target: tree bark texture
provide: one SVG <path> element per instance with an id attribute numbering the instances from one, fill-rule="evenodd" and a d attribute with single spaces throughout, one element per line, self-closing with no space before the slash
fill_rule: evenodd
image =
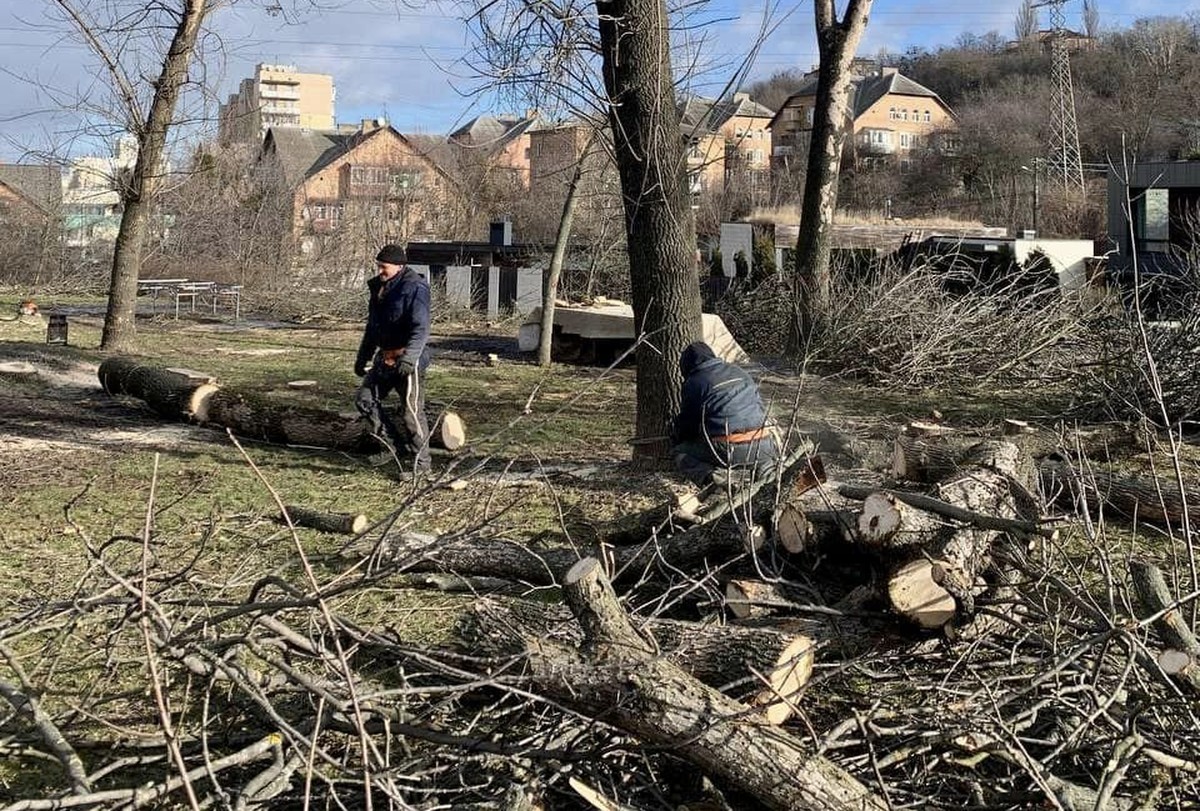
<path id="1" fill-rule="evenodd" d="M 136 123 L 139 149 L 130 184 L 123 201 L 124 208 L 115 244 L 108 304 L 101 341 L 101 349 L 124 349 L 132 343 L 135 332 L 137 281 L 140 270 L 143 247 L 159 184 L 168 132 L 172 124 L 181 86 L 187 78 L 188 68 L 203 20 L 209 8 L 206 0 L 178 0 L 178 21 L 158 79 L 154 84 L 154 93 L 146 120 Z M 137 107 L 134 99 L 125 101 L 131 107 Z"/>
<path id="2" fill-rule="evenodd" d="M 1161 525 L 1181 523 L 1186 512 L 1189 516 L 1200 516 L 1200 493 L 1189 490 L 1181 496 L 1178 483 L 1174 479 L 1127 476 L 1097 470 L 1073 470 L 1068 464 L 1058 461 L 1044 460 L 1037 466 L 1043 491 L 1064 507 L 1079 509 L 1081 502 L 1094 511 L 1102 506 L 1128 519 L 1153 522 Z"/>
<path id="3" fill-rule="evenodd" d="M 832 225 L 836 208 L 841 155 L 852 120 L 850 66 L 867 23 L 873 0 L 849 0 L 841 21 L 837 20 L 833 0 L 814 0 L 814 9 L 819 58 L 818 83 L 797 242 L 795 287 L 798 307 L 789 341 L 793 350 L 800 350 L 816 321 L 828 310 L 831 283 L 830 260 Z"/>
<path id="4" fill-rule="evenodd" d="M 421 533 L 403 532 L 387 534 L 374 549 L 347 550 L 349 554 L 371 554 L 378 560 L 406 572 L 446 571 L 460 575 L 497 577 L 538 585 L 559 585 L 563 574 L 584 555 L 594 555 L 606 561 L 616 582 L 634 582 L 651 574 L 661 562 L 675 569 L 693 570 L 704 565 L 705 561 L 723 563 L 743 553 L 743 535 L 739 526 L 731 521 L 698 526 L 666 538 L 648 541 L 638 546 L 614 547 L 604 546 L 582 550 L 570 547 L 532 549 L 524 543 L 500 538 L 472 537 L 468 538 L 440 537 Z"/>
<path id="5" fill-rule="evenodd" d="M 209 425 L 227 428 L 237 436 L 280 444 L 301 445 L 361 452 L 371 450 L 377 446 L 364 422 L 356 417 L 342 417 L 333 412 L 291 404 L 272 403 L 262 398 L 222 389 L 213 393 L 208 399 L 205 420 Z"/>
<path id="6" fill-rule="evenodd" d="M 218 391 L 217 386 L 206 383 L 198 383 L 173 372 L 141 364 L 135 359 L 125 356 L 114 356 L 104 360 L 98 370 L 99 382 L 106 392 L 113 395 L 126 395 L 140 399 L 159 415 L 175 420 L 191 420 L 202 421 L 208 400 Z"/>
<path id="7" fill-rule="evenodd" d="M 603 74 L 616 159 L 623 194 L 633 310 L 638 335 L 644 338 L 636 350 L 637 437 L 646 440 L 667 435 L 670 420 L 678 410 L 682 376 L 678 363 L 683 349 L 701 336 L 701 307 L 694 226 L 670 57 L 670 25 L 664 0 L 597 0 Z M 668 449 L 666 440 L 633 444 L 635 457 L 664 459 Z"/>
<path id="8" fill-rule="evenodd" d="M 598 561 L 586 558 L 569 571 L 564 580 L 564 595 L 586 636 L 583 649 L 543 641 L 528 648 L 528 674 L 538 687 L 562 703 L 628 732 L 652 745 L 668 745 L 679 756 L 736 785 L 771 809 L 838 811 L 873 811 L 887 806 L 862 783 L 833 762 L 813 753 L 806 743 L 779 728 L 761 722 L 752 708 L 700 683 L 666 658 L 658 656 L 654 646 L 634 629 L 620 607 Z"/>
<path id="9" fill-rule="evenodd" d="M 795 625 L 786 632 L 775 628 L 693 623 L 667 619 L 637 617 L 630 621 L 653 641 L 655 648 L 689 675 L 760 710 L 771 723 L 780 723 L 790 715 L 792 706 L 811 674 L 816 645 L 813 639 L 800 632 Z M 584 642 L 583 634 L 565 606 L 560 610 L 537 601 L 487 599 L 476 600 L 467 619 L 460 626 L 460 634 L 472 653 L 505 656 L 521 652 L 527 644 L 544 639 L 576 648 Z"/>

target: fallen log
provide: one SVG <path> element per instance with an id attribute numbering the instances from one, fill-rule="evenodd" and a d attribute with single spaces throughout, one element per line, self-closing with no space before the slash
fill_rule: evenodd
<path id="1" fill-rule="evenodd" d="M 693 527 L 669 537 L 652 539 L 636 546 L 613 547 L 606 544 L 582 550 L 572 547 L 531 549 L 525 543 L 499 538 L 453 536 L 441 537 L 415 532 L 390 532 L 367 547 L 355 545 L 342 552 L 343 556 L 371 557 L 377 565 L 385 565 L 402 572 L 444 571 L 464 576 L 496 577 L 536 585 L 558 585 L 562 575 L 584 556 L 592 555 L 605 560 L 617 582 L 630 583 L 651 575 L 660 563 L 675 571 L 701 569 L 707 564 L 721 565 L 744 554 L 742 529 L 730 520 Z"/>
<path id="2" fill-rule="evenodd" d="M 1156 617 L 1154 625 L 1167 647 L 1159 657 L 1158 663 L 1164 672 L 1177 677 L 1190 685 L 1193 689 L 1200 690 L 1200 669 L 1196 666 L 1200 657 L 1200 641 L 1181 612 L 1177 601 L 1172 595 L 1160 569 L 1156 566 L 1142 561 L 1131 561 L 1129 565 L 1131 578 L 1143 617 Z"/>
<path id="3" fill-rule="evenodd" d="M 208 400 L 205 420 L 209 425 L 223 427 L 240 437 L 280 444 L 307 446 L 359 452 L 367 452 L 378 446 L 364 422 L 357 415 L 349 416 L 326 410 L 287 403 L 272 402 L 258 395 L 222 389 L 214 393 Z"/>
<path id="4" fill-rule="evenodd" d="M 1105 507 L 1132 520 L 1140 520 L 1161 524 L 1180 524 L 1186 514 L 1200 517 L 1200 492 L 1188 489 L 1181 495 L 1178 482 L 1173 479 L 1126 476 L 1098 470 L 1078 470 L 1061 461 L 1048 459 L 1039 463 L 1038 472 L 1043 490 L 1057 503 L 1076 511 L 1083 502 L 1089 509 L 1096 510 Z"/>
<path id="5" fill-rule="evenodd" d="M 467 433 L 465 424 L 458 413 L 446 410 L 439 413 L 433 422 L 430 435 L 430 443 L 432 447 L 452 452 L 460 451 L 467 444 Z"/>
<path id="6" fill-rule="evenodd" d="M 811 602 L 809 595 L 805 594 L 797 587 L 781 581 L 772 582 L 742 578 L 735 578 L 728 581 L 725 588 L 725 606 L 736 619 L 747 619 L 766 616 L 775 613 L 779 609 L 794 608 Z"/>
<path id="7" fill-rule="evenodd" d="M 285 505 L 284 512 L 293 525 L 306 527 L 329 533 L 359 535 L 369 527 L 369 522 L 365 515 L 359 514 L 325 512 L 297 505 Z M 282 513 L 275 517 L 282 523 L 287 523 Z"/>
<path id="8" fill-rule="evenodd" d="M 905 543 L 906 548 L 919 550 L 919 556 L 900 563 L 889 576 L 887 591 L 894 610 L 924 628 L 940 628 L 952 619 L 968 622 L 973 618 L 977 579 L 991 564 L 991 545 L 1001 533 L 999 529 L 981 526 L 977 523 L 949 524 L 912 513 L 906 518 L 911 524 L 924 526 L 928 531 L 926 542 Z M 1022 490 L 1031 475 L 1032 463 L 1014 444 L 1002 442 L 980 442 L 971 446 L 956 463 L 952 475 L 941 480 L 935 487 L 935 499 L 965 511 L 1016 523 L 1017 510 L 1014 489 Z M 876 499 L 872 506 L 879 509 L 892 502 Z M 864 521 L 870 530 L 871 519 L 869 515 Z"/>
<path id="9" fill-rule="evenodd" d="M 729 782 L 773 809 L 837 811 L 880 811 L 887 806 L 861 782 L 834 762 L 813 753 L 809 744 L 777 727 L 761 723 L 752 709 L 697 681 L 665 658 L 631 626 L 597 560 L 583 559 L 564 576 L 564 595 L 584 633 L 584 647 L 577 648 L 542 640 L 527 640 L 528 677 L 540 689 L 564 705 L 619 728 L 649 744 L 670 747 L 676 755 Z"/>
<path id="10" fill-rule="evenodd" d="M 98 369 L 99 381 L 105 392 L 111 395 L 122 395 L 134 397 L 143 401 L 155 412 L 169 419 L 205 422 L 208 402 L 219 390 L 217 386 L 208 382 L 199 382 L 189 377 L 170 371 L 149 366 L 127 356 L 114 356 L 103 360 Z"/>
<path id="11" fill-rule="evenodd" d="M 751 705 L 771 724 L 781 724 L 791 716 L 799 693 L 811 677 L 815 647 L 814 639 L 798 632 L 795 625 L 787 632 L 772 628 L 686 622 L 668 619 L 631 617 L 631 621 L 642 634 L 648 634 L 661 654 L 697 680 Z M 527 639 L 547 639 L 570 646 L 580 646 L 585 638 L 566 607 L 525 600 L 476 600 L 466 619 L 459 624 L 459 634 L 473 654 L 506 656 L 520 652 Z"/>

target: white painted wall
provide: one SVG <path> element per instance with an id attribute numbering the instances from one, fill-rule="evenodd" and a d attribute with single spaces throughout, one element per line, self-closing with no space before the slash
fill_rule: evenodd
<path id="1" fill-rule="evenodd" d="M 1035 238 L 1033 239 L 1015 239 L 1013 249 L 1015 259 L 1022 263 L 1026 262 L 1032 253 L 1040 252 L 1045 255 L 1058 274 L 1060 290 L 1065 293 L 1080 292 L 1086 286 L 1086 260 L 1094 255 L 1094 246 L 1092 240 L 1047 239 Z"/>
<path id="2" fill-rule="evenodd" d="M 471 307 L 471 266 L 447 266 L 446 271 L 446 287 L 448 304 L 458 307 L 467 308 Z"/>
<path id="3" fill-rule="evenodd" d="M 744 252 L 747 263 L 753 263 L 753 226 L 748 223 L 720 223 L 720 249 L 722 257 L 722 266 L 725 276 L 731 278 L 736 277 L 735 255 L 740 251 Z"/>

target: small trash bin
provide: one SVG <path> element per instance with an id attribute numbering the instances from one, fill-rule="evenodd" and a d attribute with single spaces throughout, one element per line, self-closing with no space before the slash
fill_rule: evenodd
<path id="1" fill-rule="evenodd" d="M 49 317 L 46 340 L 47 344 L 67 344 L 68 338 L 68 324 L 66 314 L 52 313 Z"/>

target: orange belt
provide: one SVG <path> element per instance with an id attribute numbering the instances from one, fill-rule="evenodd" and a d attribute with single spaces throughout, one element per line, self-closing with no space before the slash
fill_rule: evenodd
<path id="1" fill-rule="evenodd" d="M 766 436 L 767 432 L 765 428 L 755 429 L 721 436 L 713 437 L 713 441 L 720 441 L 729 444 L 739 444 L 754 441 L 762 438 Z"/>

